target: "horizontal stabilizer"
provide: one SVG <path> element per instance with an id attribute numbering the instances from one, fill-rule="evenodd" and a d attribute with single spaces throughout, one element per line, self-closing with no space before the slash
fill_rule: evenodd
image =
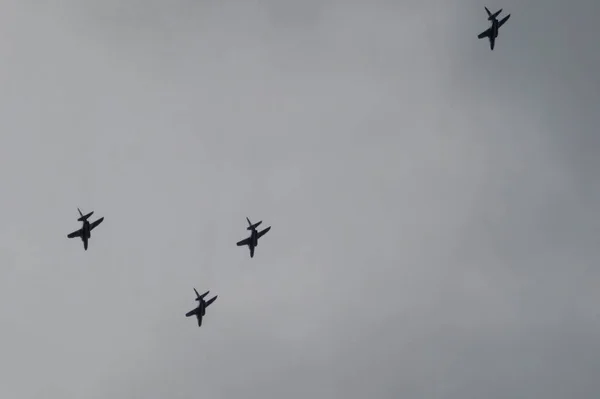
<path id="1" fill-rule="evenodd" d="M 248 230 L 253 230 L 257 228 L 262 222 L 263 221 L 260 221 L 256 223 L 251 225 L 246 229 Z"/>
<path id="2" fill-rule="evenodd" d="M 248 217 L 246 218 L 248 223 L 249 227 L 247 227 L 247 230 L 253 230 L 263 222 L 261 221 L 260 221 L 254 224 L 250 221 Z"/>
<path id="3" fill-rule="evenodd" d="M 495 13 L 491 15 L 487 14 L 489 15 L 488 20 L 491 20 L 489 21 L 496 19 L 498 16 L 502 11 L 502 9 L 501 9 Z"/>
<path id="4" fill-rule="evenodd" d="M 196 300 L 199 301 L 199 300 L 204 298 L 207 294 L 208 296 L 209 291 L 208 291 L 201 295 L 200 296 L 198 292 L 194 287 L 194 290 L 197 296 Z"/>
<path id="5" fill-rule="evenodd" d="M 88 219 L 94 212 L 93 211 L 85 215 L 81 215 L 81 211 L 80 213 L 81 217 L 77 219 L 79 220 L 77 221 L 82 221 L 82 222 Z"/>

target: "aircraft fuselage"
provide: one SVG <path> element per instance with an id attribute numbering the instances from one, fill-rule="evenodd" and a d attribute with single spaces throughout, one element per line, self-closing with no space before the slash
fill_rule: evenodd
<path id="1" fill-rule="evenodd" d="M 91 236 L 91 233 L 90 224 L 86 219 L 83 223 L 81 237 L 82 240 L 84 245 L 84 250 L 88 251 L 87 250 L 88 246 L 88 240 Z"/>
<path id="2" fill-rule="evenodd" d="M 83 222 L 82 231 L 82 238 L 86 239 L 91 237 L 90 223 L 87 220 Z"/>
<path id="3" fill-rule="evenodd" d="M 251 235 L 251 244 L 254 248 L 255 247 L 258 245 L 258 233 L 256 229 L 253 229 Z"/>
<path id="4" fill-rule="evenodd" d="M 493 38 L 496 38 L 498 36 L 499 28 L 498 20 L 497 19 L 493 19 L 492 22 L 492 34 Z"/>

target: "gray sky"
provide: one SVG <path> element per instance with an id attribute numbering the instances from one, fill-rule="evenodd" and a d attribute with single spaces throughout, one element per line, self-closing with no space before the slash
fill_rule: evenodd
<path id="1" fill-rule="evenodd" d="M 600 362 L 600 300 L 599 131 L 600 55 L 597 22 L 600 6 L 596 0 L 556 1 L 332 1 L 67 0 L 51 3 L 28 0 L 3 0 L 0 16 L 0 178 L 3 188 L 0 203 L 0 396 L 13 399 L 46 398 L 310 398 L 529 399 L 598 398 Z M 78 228 L 76 207 L 107 218 L 92 237 L 88 251 L 65 235 Z M 484 6 L 512 13 L 493 51 L 475 36 L 488 27 Z M 254 259 L 234 243 L 247 236 L 245 216 L 274 228 L 260 243 Z M 183 315 L 195 306 L 193 287 L 219 295 L 201 329 Z"/>

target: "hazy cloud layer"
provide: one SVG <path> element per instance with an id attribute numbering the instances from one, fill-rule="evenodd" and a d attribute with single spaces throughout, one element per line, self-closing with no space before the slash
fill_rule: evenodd
<path id="1" fill-rule="evenodd" d="M 600 8 L 598 1 L 553 2 L 395 1 L 64 1 L 54 4 L 24 0 L 0 2 L 0 48 L 3 60 L 0 72 L 1 161 L 0 296 L 0 396 L 10 398 L 387 398 L 499 399 L 504 398 L 597 398 L 600 363 L 598 295 L 600 246 L 598 134 L 600 79 L 596 21 Z M 107 218 L 92 237 L 88 251 L 65 235 L 78 228 L 76 207 Z M 475 36 L 487 28 L 484 6 L 512 14 L 493 51 Z M 274 227 L 259 244 L 254 260 L 234 244 L 247 235 L 245 217 Z M 200 329 L 183 315 L 195 305 L 192 287 L 219 295 Z"/>

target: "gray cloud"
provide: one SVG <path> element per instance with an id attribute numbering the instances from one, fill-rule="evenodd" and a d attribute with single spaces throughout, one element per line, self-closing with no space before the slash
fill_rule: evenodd
<path id="1" fill-rule="evenodd" d="M 0 394 L 15 398 L 188 398 L 200 395 L 214 398 L 331 397 L 358 398 L 594 398 L 600 356 L 597 281 L 599 184 L 596 176 L 598 63 L 594 17 L 599 11 L 596 2 L 497 2 L 486 6 L 512 13 L 493 53 L 475 35 L 486 28 L 484 5 L 474 2 L 281 2 L 133 1 L 63 2 L 57 5 L 4 1 L 0 47 L 4 53 L 1 85 L 3 214 L 0 232 L 0 308 L 3 333 Z M 85 253 L 64 235 L 77 228 L 76 207 L 107 217 Z M 273 226 L 252 260 L 234 242 L 244 237 L 245 216 Z M 183 314 L 194 306 L 192 286 L 220 295 L 201 330 Z"/>

